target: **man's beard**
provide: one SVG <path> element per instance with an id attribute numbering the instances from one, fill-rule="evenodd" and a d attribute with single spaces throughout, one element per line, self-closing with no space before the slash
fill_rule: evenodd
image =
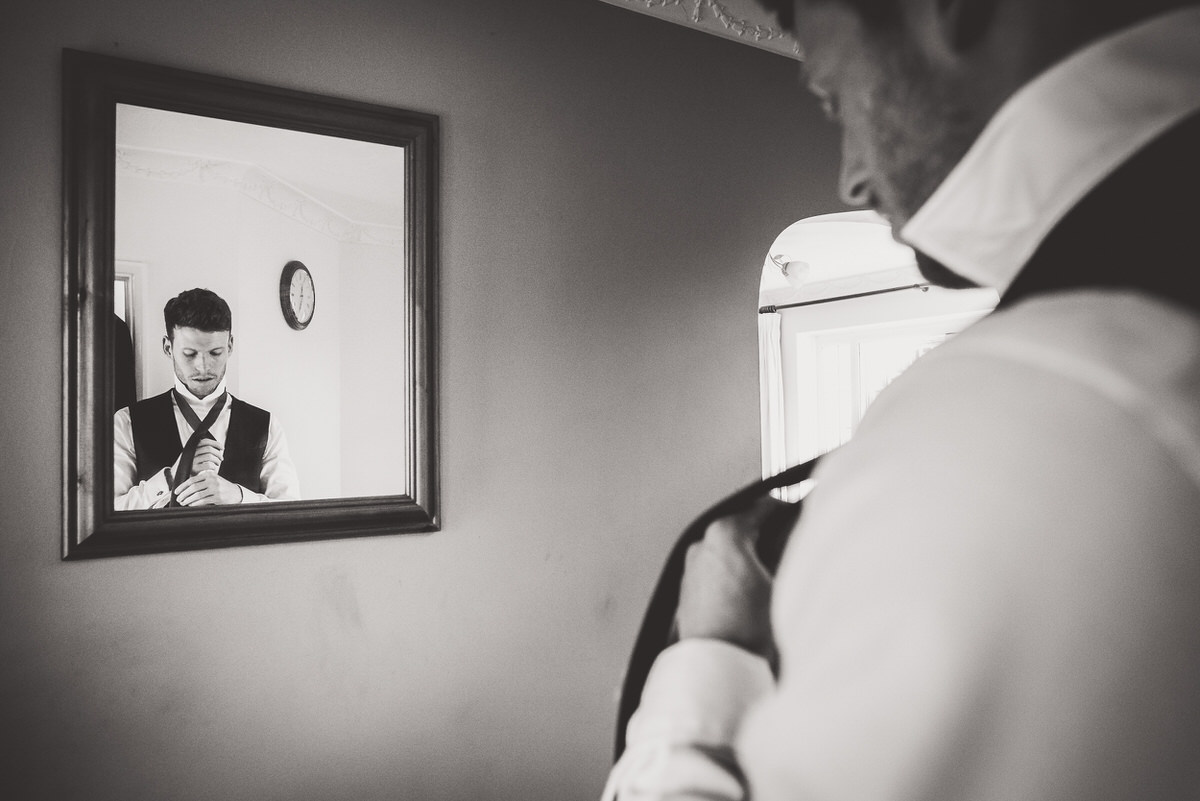
<path id="1" fill-rule="evenodd" d="M 880 196 L 876 198 L 879 209 L 898 233 L 926 203 L 966 154 L 984 128 L 986 120 L 975 113 L 972 103 L 963 94 L 971 89 L 949 81 L 931 68 L 923 56 L 904 43 L 884 49 L 888 76 L 877 85 L 873 106 L 876 110 L 874 119 Z M 926 277 L 938 284 L 961 289 L 963 279 L 935 262 Z"/>

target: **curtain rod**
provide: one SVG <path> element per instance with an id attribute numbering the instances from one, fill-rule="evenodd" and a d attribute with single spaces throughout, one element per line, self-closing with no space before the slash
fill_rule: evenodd
<path id="1" fill-rule="evenodd" d="M 930 284 L 924 283 L 910 285 L 832 297 L 778 305 L 766 305 L 759 308 L 759 314 L 775 313 L 783 309 L 793 308 L 834 302 L 893 292 L 915 289 L 919 289 L 923 292 L 927 292 Z"/>

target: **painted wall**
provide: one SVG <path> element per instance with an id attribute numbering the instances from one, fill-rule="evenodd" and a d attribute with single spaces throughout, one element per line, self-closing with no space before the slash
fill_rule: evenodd
<path id="1" fill-rule="evenodd" d="M 0 478 L 0 797 L 60 799 L 563 799 L 595 799 L 608 769 L 616 690 L 638 620 L 669 542 L 702 505 L 758 473 L 756 297 L 764 251 L 780 230 L 801 217 L 834 210 L 835 135 L 799 90 L 795 62 L 592 0 L 358 0 L 332 5 L 314 0 L 109 0 L 17 0 L 0 26 L 0 264 L 5 290 L 0 296 L 0 443 L 6 458 Z M 429 536 L 398 536 L 64 563 L 60 561 L 62 405 L 60 48 L 68 46 L 436 113 L 443 118 L 442 472 L 444 531 Z"/>

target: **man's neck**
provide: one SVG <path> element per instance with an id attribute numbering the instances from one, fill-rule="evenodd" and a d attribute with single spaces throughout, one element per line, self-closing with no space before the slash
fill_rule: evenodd
<path id="1" fill-rule="evenodd" d="M 1196 91 L 1197 42 L 1200 38 L 1200 9 L 1190 5 L 1186 10 L 1155 19 L 1093 44 L 1028 83 L 996 114 L 970 150 L 900 233 L 908 244 L 958 274 L 1003 293 L 1041 242 L 1069 210 L 1118 167 L 1154 138 L 1200 108 Z"/>
<path id="2" fill-rule="evenodd" d="M 184 383 L 176 379 L 174 387 L 181 397 L 185 399 L 191 406 L 195 407 L 208 408 L 226 391 L 226 382 L 224 377 L 213 390 L 202 398 L 191 392 Z"/>

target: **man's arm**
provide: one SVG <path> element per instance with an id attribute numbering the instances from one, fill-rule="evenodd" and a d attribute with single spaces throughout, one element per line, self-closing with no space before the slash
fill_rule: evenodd
<path id="1" fill-rule="evenodd" d="M 1197 428 L 1156 429 L 1155 387 L 1136 391 L 1098 371 L 1084 382 L 1040 368 L 1041 344 L 1027 355 L 1035 364 L 963 350 L 973 340 L 963 338 L 930 355 L 880 395 L 852 441 L 824 462 L 773 585 L 772 625 L 781 665 L 779 684 L 744 716 L 734 745 L 755 799 L 817 798 L 835 801 L 886 798 L 962 801 L 1182 798 L 1197 787 L 1195 749 L 1200 740 L 1200 689 L 1194 680 L 1200 645 L 1194 614 L 1200 606 L 1200 499 L 1195 478 L 1176 457 L 1183 438 L 1194 455 Z"/>
<path id="2" fill-rule="evenodd" d="M 677 616 L 680 642 L 665 650 L 656 660 L 647 679 L 638 708 L 628 724 L 625 753 L 610 774 L 603 798 L 621 801 L 659 801 L 663 799 L 743 799 L 748 795 L 733 744 L 745 713 L 775 686 L 767 658 L 774 653 L 769 620 L 771 578 L 753 551 L 760 524 L 779 502 L 766 498 L 745 514 L 719 520 L 710 526 L 703 540 L 689 548 Z"/>
<path id="3" fill-rule="evenodd" d="M 640 705 L 628 724 L 625 752 L 610 773 L 604 793 L 604 801 L 662 801 L 666 799 L 715 801 L 741 799 L 748 796 L 733 744 L 746 711 L 770 692 L 774 682 L 766 659 L 716 639 L 686 638 L 663 651 L 655 662 L 646 681 Z"/>
<path id="4" fill-rule="evenodd" d="M 129 409 L 123 407 L 114 415 L 114 509 L 118 511 L 157 508 L 165 506 L 170 500 L 170 470 L 177 468 L 178 463 L 171 468 L 165 468 L 141 483 L 137 479 L 136 454 L 133 440 Z"/>
<path id="5" fill-rule="evenodd" d="M 247 503 L 288 500 L 301 500 L 297 471 L 291 459 L 285 434 L 273 414 L 270 421 L 266 446 L 260 476 L 265 491 L 261 494 L 245 490 L 242 502 Z"/>

